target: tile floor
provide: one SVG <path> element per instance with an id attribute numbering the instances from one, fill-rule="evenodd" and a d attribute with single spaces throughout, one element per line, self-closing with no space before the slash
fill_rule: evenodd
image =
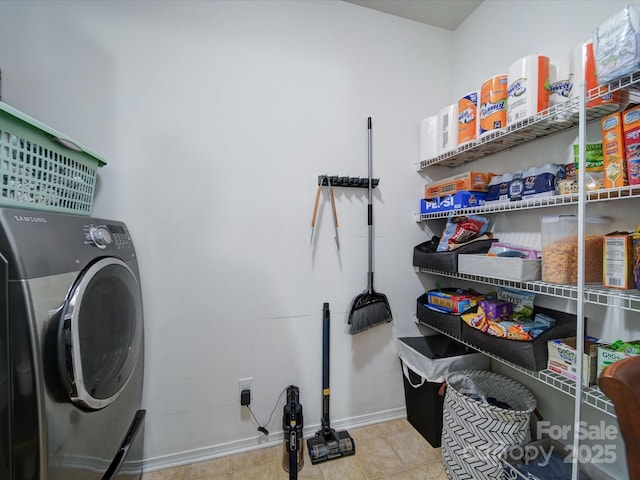
<path id="1" fill-rule="evenodd" d="M 356 455 L 311 465 L 305 445 L 305 464 L 297 477 L 301 480 L 447 480 L 441 458 L 440 449 L 431 447 L 406 419 L 402 419 L 348 430 L 356 445 Z M 282 445 L 177 467 L 143 474 L 142 480 L 288 480 L 289 476 L 282 468 Z"/>

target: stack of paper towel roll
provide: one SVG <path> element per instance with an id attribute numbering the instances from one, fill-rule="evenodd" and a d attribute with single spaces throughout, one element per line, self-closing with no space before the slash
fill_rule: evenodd
<path id="1" fill-rule="evenodd" d="M 422 119 L 420 133 L 420 160 L 427 160 L 456 149 L 458 147 L 478 140 L 489 133 L 526 119 L 539 113 L 551 106 L 558 105 L 597 87 L 592 40 L 575 45 L 568 57 L 551 62 L 547 56 L 539 54 L 528 55 L 512 63 L 506 74 L 495 75 L 483 83 L 480 90 L 472 91 L 464 95 L 455 103 L 442 108 L 437 115 Z M 603 105 L 622 108 L 627 102 L 627 93 L 615 92 L 604 95 L 589 102 L 587 107 L 591 108 Z M 565 117 L 555 116 L 555 121 L 568 120 L 569 111 Z"/>
<path id="2" fill-rule="evenodd" d="M 437 115 L 425 118 L 421 121 L 420 136 L 420 160 L 422 161 L 434 158 L 441 154 L 451 151 L 457 148 L 458 144 L 458 108 L 457 104 L 453 104 L 441 109 Z"/>
<path id="3" fill-rule="evenodd" d="M 508 83 L 507 124 L 512 124 L 532 116 L 548 108 L 549 104 L 549 58 L 543 55 L 533 54 L 522 58 L 513 63 L 508 70 Z"/>

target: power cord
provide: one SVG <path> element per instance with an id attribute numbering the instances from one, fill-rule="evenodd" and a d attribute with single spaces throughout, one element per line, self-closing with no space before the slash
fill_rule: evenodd
<path id="1" fill-rule="evenodd" d="M 246 407 L 249 411 L 254 421 L 257 426 L 257 430 L 267 436 L 270 434 L 266 427 L 269 426 L 272 421 L 272 418 L 280 402 L 282 397 L 285 393 L 288 387 L 285 387 L 279 395 L 277 399 L 276 403 L 271 413 L 267 422 L 264 426 L 261 426 L 254 414 L 249 405 L 246 405 Z"/>

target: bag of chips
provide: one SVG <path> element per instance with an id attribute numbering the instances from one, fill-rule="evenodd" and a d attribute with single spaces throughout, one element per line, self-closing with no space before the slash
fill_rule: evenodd
<path id="1" fill-rule="evenodd" d="M 446 226 L 437 248 L 437 252 L 443 252 L 451 250 L 451 245 L 461 244 L 466 243 L 479 237 L 485 233 L 488 227 L 489 221 L 484 217 L 473 215 L 465 216 L 450 217 L 447 222 Z"/>

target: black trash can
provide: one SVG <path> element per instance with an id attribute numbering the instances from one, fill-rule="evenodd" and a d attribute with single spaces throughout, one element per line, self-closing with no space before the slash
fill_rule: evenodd
<path id="1" fill-rule="evenodd" d="M 439 334 L 434 336 L 404 337 L 398 339 L 398 352 L 403 373 L 407 415 L 407 421 L 434 447 L 439 447 L 441 443 L 442 424 L 444 397 L 437 394 L 444 381 L 445 375 L 450 371 L 472 368 L 477 369 L 489 369 L 489 358 L 443 335 Z"/>

